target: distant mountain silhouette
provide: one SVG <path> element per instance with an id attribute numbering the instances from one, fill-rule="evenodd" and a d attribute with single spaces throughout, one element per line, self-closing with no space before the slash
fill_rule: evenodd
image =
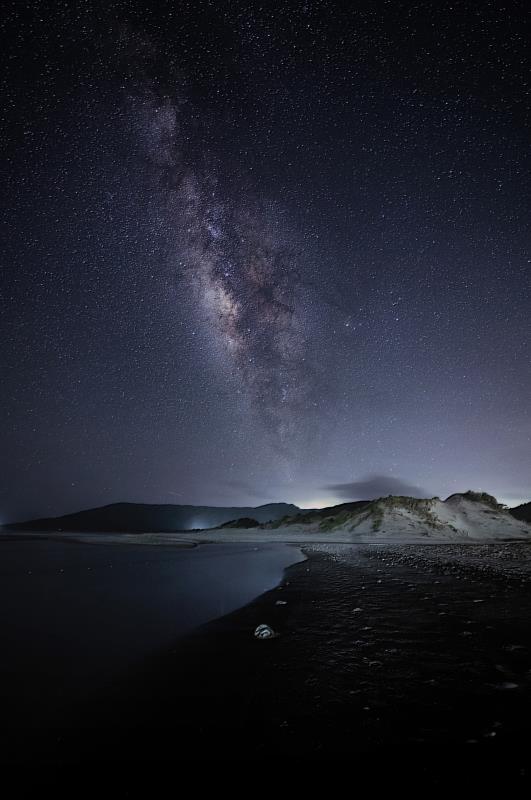
<path id="1" fill-rule="evenodd" d="M 531 502 L 527 502 L 516 507 L 509 509 L 509 512 L 516 518 L 524 521 L 531 522 Z"/>
<path id="2" fill-rule="evenodd" d="M 299 513 L 300 509 L 296 505 L 285 503 L 274 503 L 253 507 L 221 507 L 178 505 L 160 505 L 129 503 L 117 503 L 59 517 L 45 518 L 9 524 L 3 527 L 9 530 L 73 531 L 96 532 L 110 531 L 121 532 L 137 532 L 156 531 L 169 532 L 211 528 L 242 518 L 251 518 L 259 523 L 274 521 Z"/>

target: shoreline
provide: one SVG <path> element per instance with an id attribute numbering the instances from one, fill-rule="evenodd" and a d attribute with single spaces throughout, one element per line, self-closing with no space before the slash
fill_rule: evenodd
<path id="1" fill-rule="evenodd" d="M 18 531 L 0 530 L 0 541 L 45 540 L 79 542 L 87 544 L 137 544 L 157 546 L 195 546 L 199 544 L 273 544 L 312 545 L 341 544 L 357 546 L 389 546 L 404 547 L 461 546 L 469 547 L 519 544 L 524 547 L 531 547 L 531 538 L 502 536 L 496 537 L 464 536 L 438 537 L 430 533 L 408 537 L 401 533 L 384 536 L 379 534 L 369 535 L 355 535 L 351 533 L 315 533 L 310 531 L 262 530 L 258 532 L 242 529 L 206 529 L 202 531 L 176 531 L 172 532 L 142 531 L 135 532 L 97 531 Z"/>
<path id="2" fill-rule="evenodd" d="M 350 549 L 350 554 L 308 546 L 302 550 L 309 560 L 287 567 L 281 584 L 240 609 L 205 625 L 176 641 L 174 647 L 147 660 L 142 669 L 109 688 L 106 695 L 77 710 L 76 722 L 46 754 L 39 749 L 45 763 L 117 765 L 124 767 L 141 757 L 146 763 L 183 764 L 190 760 L 270 759 L 276 757 L 353 758 L 357 769 L 383 762 L 405 770 L 413 751 L 422 756 L 416 772 L 431 778 L 446 775 L 449 767 L 442 754 L 450 752 L 460 767 L 481 763 L 482 769 L 504 769 L 504 777 L 524 778 L 527 773 L 529 738 L 531 643 L 528 621 L 531 615 L 530 594 L 500 578 L 475 575 L 457 583 L 455 575 L 440 575 L 437 566 L 403 564 L 397 559 L 390 565 Z M 260 641 L 253 637 L 254 628 L 263 622 L 279 633 L 278 638 Z"/>

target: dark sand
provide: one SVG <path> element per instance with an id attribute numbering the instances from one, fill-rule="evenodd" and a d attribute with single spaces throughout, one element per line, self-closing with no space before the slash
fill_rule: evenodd
<path id="1" fill-rule="evenodd" d="M 380 774 L 382 767 L 435 782 L 465 770 L 470 777 L 526 781 L 531 767 L 531 595 L 528 587 L 507 579 L 486 578 L 471 570 L 399 563 L 373 549 L 337 546 L 324 553 L 313 547 L 304 549 L 310 560 L 287 569 L 282 585 L 228 616 L 201 627 L 131 675 L 73 715 L 71 728 L 36 733 L 5 731 L 4 760 L 53 764 L 66 771 L 76 765 L 107 766 L 120 770 L 137 764 L 181 767 L 190 759 L 258 760 L 273 766 L 286 757 L 318 760 L 338 757 L 359 775 Z M 257 641 L 252 634 L 259 623 L 268 623 L 281 635 L 273 640 Z"/>

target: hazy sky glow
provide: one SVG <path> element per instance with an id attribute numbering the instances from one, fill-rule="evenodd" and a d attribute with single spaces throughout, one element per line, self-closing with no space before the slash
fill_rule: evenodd
<path id="1" fill-rule="evenodd" d="M 0 342 L 2 368 L 0 521 L 70 511 L 120 500 L 221 505 L 258 504 L 280 499 L 308 507 L 398 492 L 444 496 L 471 488 L 489 491 L 510 506 L 531 498 L 531 294 L 528 10 L 525 3 L 333 3 L 117 2 L 66 4 L 8 2 L 1 36 L 5 103 L 2 124 L 4 168 Z"/>

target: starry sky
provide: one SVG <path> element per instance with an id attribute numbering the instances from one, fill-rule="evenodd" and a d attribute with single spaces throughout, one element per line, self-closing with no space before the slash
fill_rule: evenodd
<path id="1" fill-rule="evenodd" d="M 529 14 L 526 2 L 291 2 L 124 2 L 7 2 L 1 24 L 2 140 L 0 365 L 0 522 L 32 516 L 58 514 L 118 501 L 228 505 L 286 501 L 309 507 L 393 493 L 444 496 L 471 488 L 489 491 L 510 506 L 531 498 L 531 330 Z"/>

